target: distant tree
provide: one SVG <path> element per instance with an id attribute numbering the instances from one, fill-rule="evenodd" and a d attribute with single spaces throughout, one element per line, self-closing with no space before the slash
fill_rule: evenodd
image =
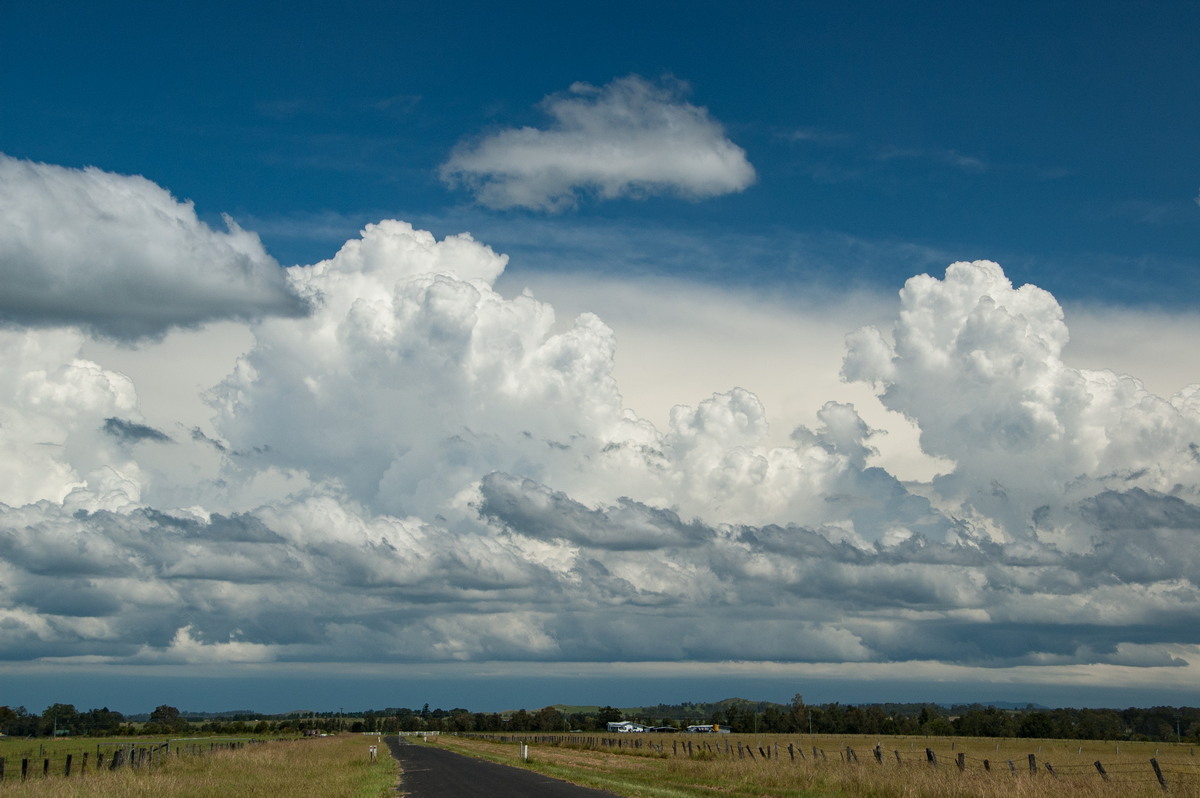
<path id="1" fill-rule="evenodd" d="M 14 709 L 4 708 L 8 710 L 7 719 L 0 728 L 9 736 L 18 737 L 34 736 L 38 734 L 41 721 L 40 717 L 30 713 L 23 706 L 19 706 Z"/>
<path id="2" fill-rule="evenodd" d="M 623 720 L 623 714 L 620 710 L 610 706 L 604 706 L 598 710 L 596 718 L 599 725 L 604 725 L 610 722 L 615 722 Z"/>
<path id="3" fill-rule="evenodd" d="M 45 709 L 42 714 L 39 732 L 47 737 L 58 733 L 78 734 L 81 729 L 79 719 L 79 714 L 73 704 L 54 704 Z"/>
<path id="4" fill-rule="evenodd" d="M 1118 712 L 1110 709 L 1081 709 L 1079 718 L 1078 733 L 1081 739 L 1108 740 L 1121 739 L 1124 735 L 1124 724 Z"/>
<path id="5" fill-rule="evenodd" d="M 92 709 L 79 715 L 79 724 L 83 733 L 100 735 L 111 734 L 117 731 L 124 720 L 124 716 L 118 712 L 112 711 L 106 707 L 99 709 Z"/>
<path id="6" fill-rule="evenodd" d="M 466 709 L 457 708 L 451 710 L 448 724 L 449 730 L 459 732 L 467 732 L 475 730 L 474 716 Z"/>
<path id="7" fill-rule="evenodd" d="M 6 705 L 0 707 L 0 733 L 11 734 L 9 730 L 10 725 L 14 723 L 18 716 L 17 711 Z M 22 707 L 20 712 L 24 713 L 24 708 Z"/>
<path id="8" fill-rule="evenodd" d="M 541 731 L 545 732 L 556 731 L 562 731 L 564 728 L 564 717 L 554 706 L 548 706 L 539 710 L 533 715 L 531 724 L 534 731 Z"/>
<path id="9" fill-rule="evenodd" d="M 778 708 L 774 706 L 769 706 L 763 713 L 760 725 L 759 730 L 765 733 L 786 733 L 788 730 L 788 716 Z"/>
<path id="10" fill-rule="evenodd" d="M 1049 712 L 1036 711 L 1025 714 L 1021 720 L 1018 731 L 1018 736 L 1024 738 L 1055 738 L 1055 728 L 1054 719 Z"/>
<path id="11" fill-rule="evenodd" d="M 188 725 L 178 709 L 169 705 L 161 705 L 151 712 L 146 729 L 153 729 L 153 733 L 177 733 L 186 730 Z"/>
<path id="12" fill-rule="evenodd" d="M 953 723 L 956 733 L 963 736 L 986 737 L 1016 737 L 1017 723 L 1010 713 L 998 711 L 993 705 L 986 708 L 974 708 L 960 715 Z"/>
<path id="13" fill-rule="evenodd" d="M 788 732 L 808 732 L 808 709 L 801 694 L 797 693 L 793 696 L 788 712 Z"/>

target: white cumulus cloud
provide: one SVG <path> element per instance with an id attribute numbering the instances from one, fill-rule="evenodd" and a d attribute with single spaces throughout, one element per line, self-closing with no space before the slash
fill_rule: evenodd
<path id="1" fill-rule="evenodd" d="M 885 405 L 913 419 L 921 429 L 921 443 L 928 453 L 954 461 L 955 469 L 935 482 L 940 492 L 1014 536 L 1021 536 L 1038 524 L 1035 512 L 1111 488 L 1125 490 L 1137 487 L 1163 492 L 1182 491 L 1194 500 L 1200 483 L 1200 463 L 1194 450 L 1200 435 L 1195 385 L 1169 399 L 1153 395 L 1134 376 L 1068 367 L 1061 358 L 1069 337 L 1062 310 L 1051 294 L 1030 284 L 1015 289 L 995 262 L 953 263 L 942 280 L 925 275 L 911 278 L 902 291 L 899 318 L 889 334 L 867 327 L 851 335 L 843 370 L 847 377 L 875 384 Z M 1086 530 L 1040 529 L 1042 535 L 1058 535 L 1063 544 L 1088 545 Z"/>
<path id="2" fill-rule="evenodd" d="M 876 388 L 884 405 L 914 421 L 929 454 L 945 458 L 949 472 L 929 482 L 903 481 L 877 463 L 876 432 L 850 401 L 822 401 L 804 426 L 772 435 L 767 407 L 751 389 L 731 387 L 673 407 L 658 427 L 627 408 L 614 371 L 618 336 L 591 312 L 566 320 L 530 293 L 497 290 L 507 258 L 466 234 L 441 239 L 394 219 L 369 226 L 327 261 L 285 270 L 286 290 L 310 306 L 307 315 L 262 318 L 243 327 L 224 376 L 204 393 L 212 416 L 203 428 L 170 418 L 167 406 L 143 415 L 139 393 L 157 388 L 113 369 L 81 330 L 34 328 L 0 331 L 0 655 L 10 661 L 136 664 L 549 661 L 938 662 L 966 667 L 1182 667 L 1200 615 L 1196 530 L 1200 528 L 1200 388 L 1158 398 L 1131 377 L 1065 365 L 1066 319 L 1053 296 L 1032 286 L 1014 288 L 996 263 L 953 264 L 942 278 L 916 276 L 903 290 L 893 322 L 850 335 L 844 374 Z"/>
<path id="3" fill-rule="evenodd" d="M 697 200 L 743 190 L 754 182 L 755 172 L 742 149 L 732 142 L 706 109 L 685 102 L 686 85 L 673 79 L 652 83 L 633 74 L 600 87 L 575 82 L 566 93 L 547 97 L 542 106 L 553 122 L 548 128 L 504 129 L 458 146 L 440 171 L 444 181 L 469 187 L 480 203 L 493 208 L 519 207 L 552 211 L 573 207 L 584 193 L 606 199 L 667 193 Z"/>

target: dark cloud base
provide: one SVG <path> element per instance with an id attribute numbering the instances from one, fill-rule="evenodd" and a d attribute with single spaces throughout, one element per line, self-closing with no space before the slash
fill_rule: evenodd
<path id="1" fill-rule="evenodd" d="M 1090 554 L 1067 554 L 1027 539 L 1008 545 L 909 539 L 895 545 L 856 546 L 804 527 L 708 526 L 631 500 L 592 510 L 531 480 L 492 474 L 482 482 L 482 511 L 492 529 L 458 532 L 393 519 L 383 531 L 338 539 L 300 534 L 291 519 L 268 510 L 197 520 L 154 511 L 71 513 L 40 507 L 34 524 L 25 510 L 0 513 L 0 557 L 6 565 L 5 603 L 16 610 L 7 621 L 0 658 L 16 661 L 70 656 L 81 650 L 119 662 L 187 661 L 195 657 L 218 659 L 389 661 L 524 660 L 532 655 L 547 661 L 761 660 L 791 662 L 932 660 L 975 667 L 1096 663 L 1179 666 L 1167 646 L 1192 644 L 1200 616 L 1194 567 L 1196 529 L 1174 521 L 1197 513 L 1194 505 L 1142 490 L 1106 495 L 1101 503 L 1125 507 L 1125 515 L 1109 514 Z M 551 547 L 553 564 L 538 564 L 526 554 L 532 544 Z M 88 618 L 103 625 L 103 638 L 89 632 Z M 1120 612 L 1088 606 L 1120 601 Z M 1095 513 L 1096 502 L 1082 502 L 1080 515 Z M 144 599 L 124 585 L 142 584 Z M 1118 519 L 1151 527 L 1117 526 Z"/>

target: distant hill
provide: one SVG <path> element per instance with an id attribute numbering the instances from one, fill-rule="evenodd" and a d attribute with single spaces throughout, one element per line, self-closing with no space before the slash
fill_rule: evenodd
<path id="1" fill-rule="evenodd" d="M 951 704 L 942 704 L 945 708 L 968 707 L 972 706 L 993 707 L 1004 710 L 1025 710 L 1029 709 L 1043 711 L 1051 709 L 1050 707 L 1041 704 L 1000 701 L 982 701 L 978 702 L 962 702 Z"/>
<path id="2" fill-rule="evenodd" d="M 687 702 L 676 704 L 666 704 L 614 707 L 626 717 L 658 720 L 664 718 L 681 721 L 706 721 L 716 712 L 726 712 L 731 708 L 758 713 L 765 712 L 769 707 L 781 711 L 791 708 L 789 704 L 733 697 L 711 702 Z M 888 714 L 917 716 L 923 707 L 935 707 L 957 714 L 976 708 L 992 707 L 1007 711 L 1030 710 L 1044 711 L 1050 708 L 1040 704 L 1005 701 L 980 701 L 976 702 L 923 702 L 901 703 L 885 702 L 845 703 L 840 706 L 883 707 Z M 602 707 L 596 705 L 581 705 L 553 704 L 554 709 L 566 715 L 596 715 Z M 812 707 L 829 706 L 832 704 L 808 704 Z"/>

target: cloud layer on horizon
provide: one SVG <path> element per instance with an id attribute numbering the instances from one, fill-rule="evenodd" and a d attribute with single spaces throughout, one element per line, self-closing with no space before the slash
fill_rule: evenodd
<path id="1" fill-rule="evenodd" d="M 755 172 L 742 149 L 727 138 L 722 128 L 703 108 L 686 103 L 687 84 L 672 79 L 652 83 L 633 74 L 600 87 L 581 82 L 572 84 L 568 93 L 546 97 L 541 106 L 553 122 L 548 129 L 503 129 L 459 145 L 441 168 L 441 178 L 450 185 L 466 185 L 483 205 L 497 209 L 518 207 L 547 211 L 561 211 L 577 204 L 582 193 L 605 199 L 669 193 L 696 200 L 744 190 L 755 181 Z"/>
<path id="2" fill-rule="evenodd" d="M 893 328 L 868 328 L 850 335 L 842 373 L 875 386 L 884 404 L 914 420 L 926 449 L 951 465 L 930 483 L 905 483 L 872 462 L 874 432 L 851 404 L 830 401 L 783 446 L 769 441 L 766 409 L 752 392 L 735 388 L 674 409 L 661 429 L 626 408 L 613 373 L 616 336 L 591 313 L 565 323 L 529 292 L 506 298 L 494 289 L 507 259 L 466 234 L 442 239 L 391 219 L 369 226 L 328 261 L 286 269 L 275 296 L 301 299 L 306 315 L 255 314 L 252 345 L 207 394 L 214 418 L 207 431 L 146 420 L 132 379 L 81 355 L 88 334 L 66 326 L 0 330 L 0 584 L 0 660 L 105 663 L 408 661 L 640 661 L 939 662 L 992 668 L 1084 664 L 1181 668 L 1200 619 L 1197 537 L 1200 526 L 1200 387 L 1157 398 L 1131 377 L 1068 367 L 1061 358 L 1068 331 L 1055 298 L 1032 286 L 1014 287 L 993 262 L 952 263 L 944 277 L 914 276 L 901 293 Z"/>

